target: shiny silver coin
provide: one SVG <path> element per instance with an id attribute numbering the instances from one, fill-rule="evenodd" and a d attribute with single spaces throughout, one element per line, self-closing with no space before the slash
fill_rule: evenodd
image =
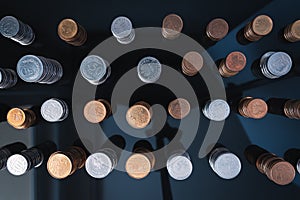
<path id="1" fill-rule="evenodd" d="M 25 174 L 27 170 L 29 165 L 28 162 L 25 157 L 19 154 L 15 154 L 11 156 L 10 156 L 7 161 L 7 168 L 9 172 L 13 175 L 18 176 Z"/>
<path id="2" fill-rule="evenodd" d="M 278 77 L 284 76 L 285 75 L 290 71 L 292 66 L 292 62 L 291 58 L 287 53 L 283 52 L 276 52 L 269 57 L 267 64 L 268 71 L 272 74 Z"/>
<path id="3" fill-rule="evenodd" d="M 17 72 L 19 76 L 23 81 L 28 82 L 38 82 L 41 78 L 43 74 L 44 70 L 44 68 L 43 64 L 40 59 L 36 56 L 32 55 L 27 55 L 25 56 L 24 56 L 18 61 L 17 66 Z"/>
<path id="4" fill-rule="evenodd" d="M 125 38 L 129 36 L 131 34 L 132 30 L 132 24 L 130 20 L 127 17 L 121 16 L 113 20 L 112 24 L 111 25 L 111 31 L 114 37 L 119 38 Z"/>
<path id="5" fill-rule="evenodd" d="M 66 104 L 64 101 L 55 99 L 54 98 L 46 101 L 42 104 L 40 111 L 42 116 L 46 121 L 51 122 L 56 122 L 64 120 L 68 115 L 68 109 Z"/>
<path id="6" fill-rule="evenodd" d="M 89 175 L 95 178 L 99 178 L 98 179 L 106 177 L 112 170 L 113 168 L 113 163 L 109 156 L 106 154 L 102 152 L 98 152 L 98 153 L 91 154 L 87 159 L 85 165 L 86 170 Z"/>
<path id="7" fill-rule="evenodd" d="M 167 169 L 169 174 L 173 179 L 178 180 L 184 180 L 188 178 L 192 173 L 193 169 L 193 166 L 191 160 L 185 156 L 181 155 L 177 155 L 175 156 L 171 156 L 167 161 Z"/>
<path id="8" fill-rule="evenodd" d="M 18 34 L 19 30 L 20 27 L 19 22 L 15 17 L 11 16 L 6 16 L 2 18 L 0 22 L 0 31 L 3 36 L 6 37 L 10 38 L 16 36 Z"/>
<path id="9" fill-rule="evenodd" d="M 142 81 L 146 83 L 153 83 L 157 81 L 160 77 L 162 69 L 162 67 L 160 63 L 156 58 L 152 57 L 149 56 L 142 59 L 138 64 L 137 68 L 138 76 L 140 79 Z"/>
<path id="10" fill-rule="evenodd" d="M 218 100 L 214 100 L 207 103 L 203 109 L 203 114 L 209 119 L 215 121 L 222 121 L 229 117 L 230 112 L 230 108 L 227 102 L 221 99 L 216 99 Z"/>

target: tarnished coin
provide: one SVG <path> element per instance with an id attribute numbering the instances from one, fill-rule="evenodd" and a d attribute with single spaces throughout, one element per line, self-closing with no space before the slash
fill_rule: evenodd
<path id="1" fill-rule="evenodd" d="M 113 165 L 112 161 L 108 155 L 102 152 L 98 152 L 90 155 L 87 159 L 85 163 L 85 167 L 88 174 L 93 177 L 96 178 L 103 178 L 107 176 L 112 170 L 113 169 Z"/>
<path id="2" fill-rule="evenodd" d="M 139 129 L 144 128 L 150 123 L 151 119 L 151 114 L 148 108 L 142 105 L 135 105 L 131 107 L 130 107 L 127 112 L 126 115 L 126 119 L 129 125 L 134 128 Z"/>
<path id="3" fill-rule="evenodd" d="M 269 178 L 277 184 L 280 185 L 287 185 L 291 183 L 294 180 L 295 176 L 295 170 L 293 166 L 289 163 L 285 161 L 279 161 L 281 162 L 276 162 L 268 172 L 267 170 L 267 174 Z"/>
<path id="4" fill-rule="evenodd" d="M 193 169 L 192 161 L 185 156 L 179 155 L 181 156 L 176 156 L 170 157 L 167 161 L 167 169 L 170 176 L 176 180 L 184 180 L 188 178 L 192 173 Z"/>
<path id="5" fill-rule="evenodd" d="M 126 171 L 130 177 L 137 179 L 141 179 L 146 177 L 150 172 L 152 167 L 151 168 L 151 163 L 149 159 L 144 155 L 139 153 L 135 153 L 131 155 L 126 162 L 126 167 L 125 165 Z"/>
<path id="6" fill-rule="evenodd" d="M 239 108 L 239 112 L 242 116 L 251 118 L 256 119 L 260 119 L 266 116 L 266 115 L 268 111 L 268 106 L 266 102 L 264 100 L 250 97 L 245 97 L 247 98 L 243 98 L 240 102 Z"/>
<path id="7" fill-rule="evenodd" d="M 2 18 L 0 22 L 0 31 L 3 36 L 6 37 L 10 38 L 17 35 L 19 31 L 20 27 L 19 21 L 14 17 L 12 16 L 6 16 Z"/>
<path id="8" fill-rule="evenodd" d="M 19 154 L 13 154 L 15 155 L 10 156 L 7 161 L 7 168 L 9 172 L 13 175 L 18 176 L 25 174 L 28 168 L 28 162 L 25 157 Z"/>
<path id="9" fill-rule="evenodd" d="M 54 152 L 49 158 L 47 164 L 47 169 L 50 175 L 55 178 L 57 179 L 61 179 L 65 178 L 71 174 L 73 166 L 72 167 L 72 162 L 69 157 L 64 154 L 59 152 Z"/>
<path id="10" fill-rule="evenodd" d="M 160 62 L 155 58 L 150 56 L 142 59 L 138 64 L 137 68 L 138 76 L 140 79 L 142 81 L 146 83 L 153 83 L 157 81 L 160 77 L 162 69 Z"/>
<path id="11" fill-rule="evenodd" d="M 101 57 L 94 55 L 92 55 L 85 57 L 80 66 L 80 71 L 82 76 L 87 80 L 92 83 L 95 82 L 95 84 L 102 80 L 103 79 L 107 73 L 107 70 L 108 68 L 105 62 Z"/>
<path id="12" fill-rule="evenodd" d="M 190 111 L 190 106 L 189 102 L 185 99 L 181 98 L 178 98 L 169 103 L 168 110 L 169 113 L 173 118 L 178 119 L 182 119 L 188 115 Z"/>
<path id="13" fill-rule="evenodd" d="M 24 56 L 18 61 L 17 66 L 17 72 L 20 78 L 26 82 L 36 82 L 40 80 L 43 74 L 43 69 L 44 71 L 43 64 L 40 59 L 36 56 L 32 55 L 27 55 L 25 56 Z"/>

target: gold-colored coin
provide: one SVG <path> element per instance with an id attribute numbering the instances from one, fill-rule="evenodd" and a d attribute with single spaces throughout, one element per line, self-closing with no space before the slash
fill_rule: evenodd
<path id="1" fill-rule="evenodd" d="M 273 27 L 273 22 L 271 18 L 269 16 L 265 15 L 259 15 L 261 16 L 257 16 L 252 22 L 252 28 L 255 34 L 259 35 L 260 36 L 264 36 L 268 34 L 272 31 Z"/>
<path id="2" fill-rule="evenodd" d="M 126 114 L 126 119 L 129 125 L 137 129 L 145 128 L 150 122 L 151 118 L 151 113 L 149 109 L 144 105 L 139 104 L 133 105 L 135 106 L 130 107 Z"/>
<path id="3" fill-rule="evenodd" d="M 87 120 L 92 123 L 99 123 L 105 119 L 108 113 L 108 112 L 105 105 L 102 101 L 94 100 L 92 100 L 85 105 L 84 110 L 84 115 Z"/>
<path id="4" fill-rule="evenodd" d="M 26 120 L 26 116 L 23 110 L 19 108 L 14 108 L 10 110 L 7 115 L 7 120 L 10 125 L 14 127 L 19 127 L 23 125 L 24 125 L 24 124 Z"/>
<path id="5" fill-rule="evenodd" d="M 137 179 L 141 179 L 146 177 L 150 172 L 152 167 L 151 168 L 151 163 L 149 159 L 148 159 L 146 155 L 138 153 L 133 153 L 128 159 L 125 167 L 127 172 L 130 177 Z"/>
<path id="6" fill-rule="evenodd" d="M 76 22 L 74 20 L 70 19 L 63 19 L 58 26 L 58 34 L 61 38 L 61 39 L 65 40 L 69 40 L 73 39 L 76 35 L 78 31 L 78 27 Z"/>
<path id="7" fill-rule="evenodd" d="M 47 169 L 50 175 L 55 178 L 58 179 L 62 179 L 67 177 L 71 174 L 72 170 L 72 162 L 69 157 L 64 154 L 60 152 L 54 152 L 49 158 L 47 164 Z"/>

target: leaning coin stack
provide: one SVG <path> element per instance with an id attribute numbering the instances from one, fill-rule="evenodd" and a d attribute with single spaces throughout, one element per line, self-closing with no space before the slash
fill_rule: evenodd
<path id="1" fill-rule="evenodd" d="M 240 102 L 238 108 L 239 113 L 244 117 L 248 118 L 259 119 L 265 117 L 268 111 L 268 106 L 266 102 L 264 100 L 250 97 L 244 97 Z"/>
<path id="2" fill-rule="evenodd" d="M 124 44 L 128 44 L 132 42 L 134 40 L 135 36 L 135 32 L 131 22 L 127 17 L 121 16 L 113 20 L 113 21 L 111 25 L 111 31 L 113 35 L 117 40 L 119 43 Z"/>
<path id="3" fill-rule="evenodd" d="M 300 100 L 288 100 L 284 105 L 284 113 L 288 118 L 295 119 L 300 119 Z"/>
<path id="4" fill-rule="evenodd" d="M 164 18 L 162 26 L 162 34 L 164 38 L 169 39 L 173 39 L 177 38 L 180 34 L 183 28 L 183 21 L 180 16 L 179 16 L 175 14 L 169 14 Z"/>
<path id="5" fill-rule="evenodd" d="M 300 41 L 300 20 L 298 20 L 293 23 L 287 26 L 284 31 L 284 36 L 287 41 L 291 42 L 295 42 Z"/>
<path id="6" fill-rule="evenodd" d="M 87 33 L 85 29 L 79 24 L 73 20 L 71 19 L 63 19 L 58 26 L 58 34 L 61 39 L 66 42 L 74 46 L 80 46 L 84 44 L 86 42 L 87 38 Z"/>
<path id="7" fill-rule="evenodd" d="M 19 20 L 12 16 L 6 16 L 2 18 L 0 22 L 0 31 L 3 36 L 11 39 L 21 44 L 22 45 L 27 45 L 31 44 L 34 40 L 35 39 L 35 35 L 32 29 L 29 25 L 25 24 Z"/>
<path id="8" fill-rule="evenodd" d="M 32 110 L 26 109 L 16 108 L 12 108 L 7 114 L 7 122 L 12 126 L 17 129 L 24 129 L 28 128 L 34 124 L 36 120 L 36 116 L 34 112 Z"/>
<path id="9" fill-rule="evenodd" d="M 42 116 L 46 121 L 51 122 L 55 122 L 62 121 L 67 118 L 68 114 L 68 107 L 65 101 L 61 100 L 62 99 L 51 98 L 43 103 L 40 110 Z"/>
<path id="10" fill-rule="evenodd" d="M 0 68 L 0 89 L 5 89 L 10 88 L 16 85 L 18 79 L 15 71 L 10 69 L 6 69 Z"/>
<path id="11" fill-rule="evenodd" d="M 17 72 L 19 76 L 23 81 L 28 82 L 34 82 L 46 84 L 52 84 L 60 80 L 63 74 L 63 69 L 60 63 L 55 60 L 47 58 L 41 57 L 43 56 L 25 55 L 27 56 L 24 56 L 18 61 L 17 66 Z"/>
<path id="12" fill-rule="evenodd" d="M 246 56 L 241 52 L 236 51 L 234 52 L 229 53 L 226 58 L 222 60 L 219 66 L 219 73 L 224 77 L 230 77 L 235 75 L 245 68 L 246 64 Z"/>
<path id="13" fill-rule="evenodd" d="M 190 76 L 194 76 L 200 71 L 203 66 L 204 60 L 203 62 L 203 58 L 198 52 L 192 51 L 185 54 L 182 60 L 182 71 L 185 75 Z"/>
<path id="14" fill-rule="evenodd" d="M 272 31 L 273 27 L 273 22 L 271 18 L 269 16 L 265 15 L 260 15 L 256 17 L 252 22 L 248 23 L 244 29 L 244 35 L 246 39 L 252 42 L 260 40 L 262 37 L 267 35 Z"/>

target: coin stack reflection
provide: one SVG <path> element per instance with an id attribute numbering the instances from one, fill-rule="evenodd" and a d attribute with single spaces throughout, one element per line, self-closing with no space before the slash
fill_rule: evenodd
<path id="1" fill-rule="evenodd" d="M 246 56 L 241 52 L 236 51 L 234 52 L 229 53 L 226 58 L 222 60 L 219 66 L 219 70 L 220 74 L 224 77 L 229 77 L 233 76 L 237 74 L 245 68 L 246 64 Z"/>
<path id="2" fill-rule="evenodd" d="M 86 42 L 87 38 L 87 33 L 85 29 L 79 24 L 72 19 L 64 19 L 59 23 L 58 28 L 58 34 L 61 39 L 66 42 L 74 46 L 80 46 L 84 44 Z"/>
<path id="3" fill-rule="evenodd" d="M 262 173 L 266 175 L 270 180 L 279 185 L 287 185 L 291 183 L 294 179 L 295 177 L 295 170 L 293 166 L 288 162 L 284 160 L 284 159 L 277 156 L 256 145 L 249 145 L 245 150 L 245 155 L 247 159 L 251 164 L 255 165 L 258 170 Z"/>
<path id="4" fill-rule="evenodd" d="M 111 73 L 111 67 L 100 57 L 96 55 L 90 55 L 86 57 L 85 57 L 81 63 L 80 68 L 81 75 L 82 75 L 84 79 L 85 79 L 90 83 L 94 85 L 99 85 L 103 83 L 107 80 Z"/>
<path id="5" fill-rule="evenodd" d="M 103 121 L 105 119 L 110 116 L 111 112 L 111 107 L 110 103 L 106 100 L 102 99 L 97 99 L 99 100 L 94 100 L 90 101 L 85 105 L 84 110 L 84 116 L 86 119 L 87 120 L 92 123 L 99 123 Z"/>
<path id="6" fill-rule="evenodd" d="M 284 37 L 287 41 L 291 42 L 295 42 L 300 41 L 300 20 L 298 20 L 294 22 L 286 27 L 284 31 Z"/>
<path id="7" fill-rule="evenodd" d="M 163 19 L 162 28 L 162 34 L 164 38 L 169 39 L 173 39 L 178 38 L 183 28 L 183 21 L 180 16 L 179 16 L 175 14 L 169 14 Z"/>
<path id="8" fill-rule="evenodd" d="M 223 39 L 228 33 L 229 29 L 229 25 L 228 25 L 227 21 L 221 18 L 216 18 L 209 22 L 209 23 L 206 28 L 206 33 L 207 37 L 211 39 L 213 41 L 219 41 Z"/>
<path id="9" fill-rule="evenodd" d="M 216 121 L 222 121 L 226 119 L 229 116 L 230 112 L 230 108 L 228 104 L 225 100 L 219 99 L 215 99 L 217 100 L 208 101 L 202 110 L 205 117 L 206 117 L 211 120 Z"/>
<path id="10" fill-rule="evenodd" d="M 240 102 L 238 108 L 239 113 L 244 117 L 248 118 L 259 119 L 265 117 L 268 111 L 268 106 L 266 102 L 264 100 L 256 98 L 250 97 L 244 97 Z"/>
<path id="11" fill-rule="evenodd" d="M 27 82 L 31 82 L 47 84 L 52 84 L 60 80 L 63 74 L 63 69 L 60 63 L 55 60 L 47 58 L 41 56 L 29 55 L 25 55 L 27 56 L 24 56 L 18 61 L 17 66 L 17 72 L 19 76 L 23 81 Z"/>
<path id="12" fill-rule="evenodd" d="M 254 20 L 247 24 L 245 28 L 244 29 L 244 34 L 245 38 L 251 42 L 257 41 L 261 39 L 263 37 L 267 35 L 272 31 L 273 27 L 273 22 L 271 18 L 269 16 L 265 15 L 258 15 Z"/>
<path id="13" fill-rule="evenodd" d="M 124 44 L 128 44 L 132 42 L 134 40 L 135 36 L 135 32 L 131 22 L 127 17 L 121 16 L 113 20 L 113 21 L 111 25 L 111 31 L 113 35 L 117 40 L 119 43 Z"/>
<path id="14" fill-rule="evenodd" d="M 51 98 L 43 103 L 40 110 L 42 116 L 46 121 L 51 122 L 57 122 L 62 121 L 67 118 L 68 114 L 68 107 L 66 102 L 60 99 L 55 98 Z"/>
<path id="15" fill-rule="evenodd" d="M 168 158 L 167 163 L 167 170 L 169 174 L 173 179 L 178 180 L 186 180 L 192 173 L 193 169 L 193 165 L 191 161 L 190 157 L 187 152 L 178 152 L 173 154 Z"/>
<path id="16" fill-rule="evenodd" d="M 288 118 L 295 119 L 300 119 L 300 100 L 296 100 L 290 99 L 292 100 L 287 100 L 285 104 L 284 105 L 284 113 Z"/>
<path id="17" fill-rule="evenodd" d="M 161 63 L 155 58 L 150 56 L 146 57 L 145 57 L 139 61 L 137 68 L 138 76 L 141 81 L 145 83 L 155 83 L 160 78 L 162 69 Z"/>
<path id="18" fill-rule="evenodd" d="M 5 169 L 7 165 L 7 161 L 10 156 L 14 154 L 18 153 L 26 149 L 27 148 L 26 145 L 20 142 L 16 142 L 4 146 L 0 148 L 0 170 Z"/>
<path id="19" fill-rule="evenodd" d="M 171 116 L 176 119 L 182 119 L 186 117 L 189 114 L 190 110 L 190 106 L 189 102 L 185 99 L 181 98 L 177 98 L 169 103 L 168 107 L 168 111 Z"/>
<path id="20" fill-rule="evenodd" d="M 0 68 L 0 89 L 5 89 L 10 88 L 16 85 L 18 79 L 15 71 L 10 69 L 6 69 Z"/>
<path id="21" fill-rule="evenodd" d="M 36 117 L 35 113 L 31 110 L 29 109 L 13 108 L 9 110 L 9 111 L 7 114 L 7 122 L 13 127 L 17 129 L 24 129 L 28 128 L 33 125 L 36 121 Z"/>
<path id="22" fill-rule="evenodd" d="M 144 128 L 150 123 L 152 114 L 150 105 L 148 103 L 141 101 L 136 103 L 134 103 L 136 104 L 129 108 L 126 114 L 126 119 L 129 125 L 134 128 L 136 129 L 140 129 Z"/>
<path id="23" fill-rule="evenodd" d="M 198 52 L 192 51 L 185 54 L 182 60 L 182 71 L 185 75 L 190 76 L 195 76 L 202 68 L 204 63 L 203 58 Z"/>
<path id="24" fill-rule="evenodd" d="M 22 45 L 27 45 L 31 44 L 34 40 L 35 39 L 35 35 L 31 27 L 12 16 L 6 16 L 2 18 L 0 22 L 0 31 L 3 36 L 11 39 L 21 44 Z"/>
<path id="25" fill-rule="evenodd" d="M 52 154 L 49 158 L 47 164 L 47 169 L 50 175 L 54 178 L 59 179 L 63 179 L 71 175 L 76 171 L 84 166 L 86 159 L 86 155 L 85 151 L 81 148 L 76 146 L 72 146 L 65 151 L 58 151 Z"/>

